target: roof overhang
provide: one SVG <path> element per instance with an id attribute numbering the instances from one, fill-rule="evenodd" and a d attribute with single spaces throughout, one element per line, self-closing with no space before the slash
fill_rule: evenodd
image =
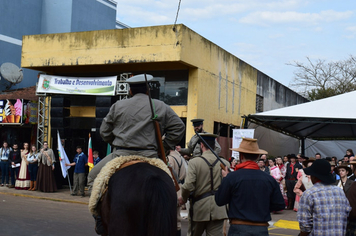
<path id="1" fill-rule="evenodd" d="M 356 139 L 356 119 L 338 119 L 330 118 L 296 117 L 270 116 L 266 116 L 255 114 L 247 116 L 248 120 L 249 121 L 273 130 L 296 138 L 303 139 L 308 138 L 316 140 L 325 140 L 348 139 L 346 140 Z"/>
<path id="2" fill-rule="evenodd" d="M 319 100 L 311 102 L 260 113 L 247 115 L 248 121 L 249 121 L 296 138 L 303 139 L 308 138 L 316 140 L 328 140 L 345 139 L 349 140 L 356 139 L 356 112 L 354 108 L 354 99 L 356 95 L 356 91 L 347 93 Z"/>

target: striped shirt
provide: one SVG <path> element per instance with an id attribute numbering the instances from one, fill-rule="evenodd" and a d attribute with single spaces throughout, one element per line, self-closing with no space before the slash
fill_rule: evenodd
<path id="1" fill-rule="evenodd" d="M 333 185 L 325 185 L 319 182 L 309 189 L 304 192 L 300 200 L 297 216 L 301 232 L 309 232 L 311 236 L 335 236 L 346 235 L 347 218 L 351 209 L 349 202 L 345 195 L 344 191 L 338 187 Z"/>

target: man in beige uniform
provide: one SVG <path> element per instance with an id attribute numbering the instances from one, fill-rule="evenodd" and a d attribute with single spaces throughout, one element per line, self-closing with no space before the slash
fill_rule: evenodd
<path id="1" fill-rule="evenodd" d="M 178 151 L 183 155 L 187 155 L 193 158 L 197 156 L 201 156 L 202 152 L 202 151 L 199 144 L 199 139 L 197 135 L 195 134 L 191 139 L 188 144 L 188 147 L 186 148 L 182 148 L 179 146 L 177 146 L 177 151 Z M 204 119 L 192 119 L 191 121 L 193 125 L 195 131 L 199 133 L 206 133 L 203 129 L 203 123 Z M 216 139 L 215 142 L 215 146 L 214 150 L 217 155 L 221 152 L 221 148 Z"/>
<path id="2" fill-rule="evenodd" d="M 170 150 L 168 156 L 167 154 L 167 159 L 169 164 L 172 168 L 175 173 L 176 173 L 178 182 L 180 187 L 181 188 L 183 183 L 186 176 L 187 166 L 186 160 L 182 157 L 178 151 L 174 150 Z M 177 207 L 177 232 L 176 236 L 181 235 L 181 217 L 180 213 L 181 211 L 181 207 L 179 204 Z M 181 195 L 181 189 L 177 192 L 177 199 L 182 196 Z"/>
<path id="3" fill-rule="evenodd" d="M 130 86 L 130 94 L 132 98 L 118 101 L 112 105 L 108 114 L 103 120 L 100 129 L 100 133 L 103 140 L 113 146 L 114 152 L 106 157 L 101 161 L 89 172 L 88 179 L 88 185 L 90 189 L 97 175 L 105 164 L 116 157 L 130 155 L 138 155 L 152 158 L 157 157 L 157 145 L 154 128 L 152 120 L 152 113 L 150 107 L 148 93 L 145 82 L 145 76 L 141 74 L 132 77 L 126 81 Z M 165 150 L 173 149 L 176 143 L 179 143 L 184 134 L 185 128 L 184 123 L 170 107 L 163 102 L 152 98 L 154 111 L 160 124 L 161 132 L 166 134 L 163 143 Z M 153 76 L 147 75 L 148 81 L 152 80 Z"/>
<path id="4" fill-rule="evenodd" d="M 224 221 L 227 217 L 225 206 L 220 207 L 215 204 L 214 195 L 221 183 L 222 179 L 220 163 L 216 157 L 203 142 L 200 142 L 200 146 L 203 153 L 201 157 L 196 157 L 189 161 L 187 175 L 184 183 L 182 187 L 182 197 L 178 199 L 181 205 L 186 202 L 190 194 L 192 194 L 191 199 L 192 211 L 189 212 L 192 222 L 191 236 L 201 236 L 205 230 L 207 236 L 214 236 L 223 235 L 223 225 Z M 217 135 L 206 133 L 200 134 L 212 149 L 214 148 Z M 223 160 L 226 166 L 230 166 L 226 160 Z"/>

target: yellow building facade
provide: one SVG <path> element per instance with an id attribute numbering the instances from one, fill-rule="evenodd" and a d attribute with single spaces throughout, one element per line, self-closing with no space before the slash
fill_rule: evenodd
<path id="1" fill-rule="evenodd" d="M 117 75 L 128 72 L 132 73 L 177 70 L 186 70 L 188 74 L 188 88 L 187 105 L 171 106 L 179 116 L 187 119 L 186 143 L 194 133 L 189 120 L 196 118 L 205 118 L 204 129 L 209 132 L 214 132 L 214 122 L 239 126 L 241 122 L 241 116 L 255 113 L 256 105 L 257 70 L 251 66 L 195 32 L 184 25 L 176 25 L 174 31 L 172 25 L 109 30 L 26 36 L 23 37 L 22 57 L 21 66 L 27 68 L 53 75 L 80 76 L 96 76 Z M 71 109 L 71 113 L 76 114 L 95 115 L 95 109 L 75 111 Z"/>

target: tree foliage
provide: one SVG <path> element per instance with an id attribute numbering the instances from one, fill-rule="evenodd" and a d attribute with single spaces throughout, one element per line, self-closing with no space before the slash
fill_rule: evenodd
<path id="1" fill-rule="evenodd" d="M 306 64 L 296 61 L 286 64 L 296 67 L 296 71 L 294 73 L 295 77 L 291 85 L 293 87 L 304 96 L 311 100 L 316 100 L 356 90 L 356 57 L 351 55 L 348 58 L 344 60 L 328 62 L 324 60 L 318 59 L 314 62 L 307 56 L 308 63 Z"/>

